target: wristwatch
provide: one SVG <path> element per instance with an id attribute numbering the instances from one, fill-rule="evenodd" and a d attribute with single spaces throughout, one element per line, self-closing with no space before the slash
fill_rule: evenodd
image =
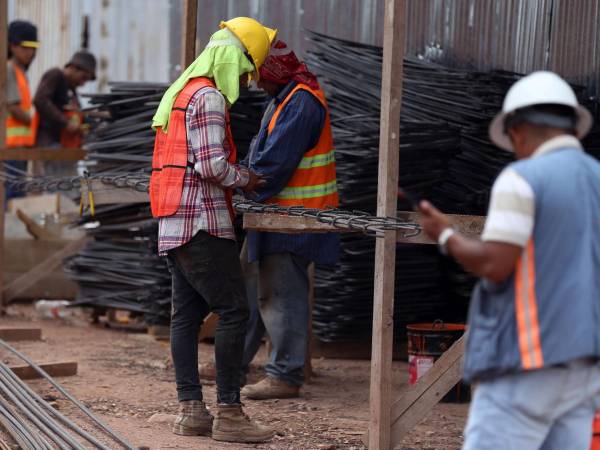
<path id="1" fill-rule="evenodd" d="M 442 254 L 447 256 L 449 254 L 448 252 L 447 243 L 451 236 L 453 236 L 456 232 L 453 227 L 448 227 L 441 232 L 438 238 L 438 245 L 439 249 Z"/>

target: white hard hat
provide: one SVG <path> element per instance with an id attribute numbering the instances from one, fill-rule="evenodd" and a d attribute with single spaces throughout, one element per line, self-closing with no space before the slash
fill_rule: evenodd
<path id="1" fill-rule="evenodd" d="M 489 136 L 492 142 L 501 148 L 510 151 L 514 151 L 511 141 L 505 131 L 505 120 L 508 115 L 519 109 L 536 105 L 549 104 L 562 105 L 572 107 L 576 115 L 576 123 L 575 130 L 577 138 L 582 139 L 589 131 L 593 122 L 592 116 L 588 110 L 579 104 L 574 92 L 567 82 L 555 73 L 547 71 L 537 71 L 519 80 L 510 88 L 504 100 L 502 110 L 493 120 L 489 127 Z"/>

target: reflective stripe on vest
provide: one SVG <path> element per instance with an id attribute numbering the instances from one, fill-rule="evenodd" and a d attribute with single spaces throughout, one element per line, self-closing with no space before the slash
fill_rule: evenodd
<path id="1" fill-rule="evenodd" d="M 161 128 L 156 129 L 156 134 L 150 183 L 150 199 L 152 215 L 156 217 L 167 217 L 176 213 L 180 207 L 185 175 L 188 168 L 193 169 L 194 164 L 188 160 L 188 145 L 185 118 L 187 107 L 198 90 L 207 87 L 215 88 L 214 82 L 207 78 L 201 77 L 190 80 L 178 95 L 170 114 L 168 133 L 163 132 Z M 229 124 L 229 114 L 226 109 L 226 137 L 230 150 L 228 162 L 235 163 L 237 155 L 236 149 Z M 225 196 L 228 208 L 233 219 L 232 189 L 225 189 Z"/>
<path id="2" fill-rule="evenodd" d="M 303 84 L 298 84 L 277 107 L 268 125 L 268 135 L 275 128 L 279 115 L 295 93 L 300 90 L 308 91 L 319 101 L 325 110 L 325 121 L 318 141 L 315 147 L 306 152 L 293 175 L 281 192 L 265 202 L 285 206 L 301 206 L 322 209 L 339 206 L 339 199 L 337 190 L 335 158 L 328 107 L 322 90 L 313 90 Z"/>
<path id="3" fill-rule="evenodd" d="M 302 187 L 285 187 L 277 196 L 277 198 L 287 200 L 295 200 L 307 198 L 314 198 L 326 196 L 333 194 L 337 192 L 337 187 L 336 180 L 319 185 L 315 185 Z"/>
<path id="4" fill-rule="evenodd" d="M 32 147 L 35 143 L 38 121 L 38 115 L 34 114 L 28 82 L 24 72 L 16 63 L 12 62 L 10 64 L 14 71 L 20 98 L 19 105 L 21 109 L 32 117 L 31 124 L 28 125 L 7 114 L 6 123 L 6 147 L 10 148 L 19 147 Z"/>

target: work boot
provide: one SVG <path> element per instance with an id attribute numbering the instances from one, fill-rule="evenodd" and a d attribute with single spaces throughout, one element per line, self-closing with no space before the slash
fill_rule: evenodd
<path id="1" fill-rule="evenodd" d="M 250 419 L 244 412 L 241 404 L 218 404 L 217 411 L 212 430 L 212 439 L 219 441 L 246 443 L 252 443 L 268 441 L 272 439 L 275 433 L 273 429 L 263 425 Z"/>
<path id="2" fill-rule="evenodd" d="M 252 385 L 247 385 L 241 390 L 241 394 L 250 399 L 256 400 L 273 399 L 290 398 L 299 397 L 300 387 L 291 385 L 281 380 L 267 375 L 264 379 L 257 383 Z"/>
<path id="3" fill-rule="evenodd" d="M 210 436 L 213 423 L 213 417 L 205 406 L 204 402 L 196 400 L 189 401 L 184 401 L 180 402 L 180 412 L 173 424 L 173 433 L 178 435 L 191 436 Z"/>

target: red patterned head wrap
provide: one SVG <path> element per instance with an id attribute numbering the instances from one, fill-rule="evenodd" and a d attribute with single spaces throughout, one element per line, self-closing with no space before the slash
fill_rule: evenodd
<path id="1" fill-rule="evenodd" d="M 310 72 L 306 64 L 299 61 L 294 52 L 288 48 L 283 41 L 279 40 L 274 43 L 268 56 L 263 64 L 259 69 L 260 77 L 264 79 L 278 84 L 285 85 L 291 80 L 307 85 L 312 89 L 319 89 L 319 85 L 316 76 Z"/>

